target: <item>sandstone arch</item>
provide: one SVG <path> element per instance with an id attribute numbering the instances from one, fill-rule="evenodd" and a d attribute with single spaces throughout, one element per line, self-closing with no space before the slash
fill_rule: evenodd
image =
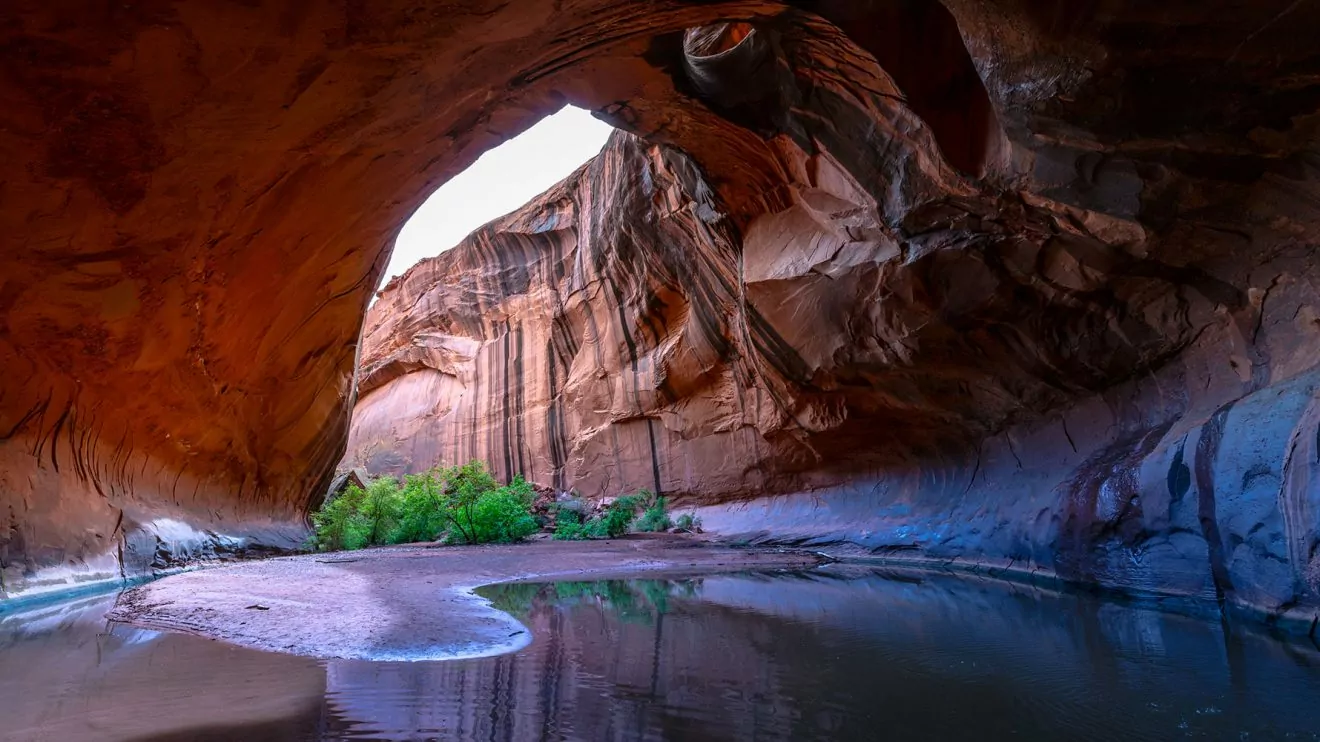
<path id="1" fill-rule="evenodd" d="M 1229 6 L 1038 2 L 550 2 L 414 4 L 319 0 L 234 4 L 173 0 L 99 6 L 19 0 L 0 10 L 0 203 L 0 313 L 0 559 L 9 592 L 69 577 L 126 574 L 225 543 L 226 533 L 285 544 L 342 451 L 358 327 L 393 232 L 429 188 L 564 101 L 578 102 L 653 143 L 686 153 L 717 201 L 731 245 L 784 254 L 765 218 L 801 222 L 803 190 L 849 190 L 862 223 L 825 225 L 873 246 L 868 288 L 838 293 L 840 317 L 872 305 L 859 335 L 887 342 L 829 352 L 780 373 L 810 397 L 793 428 L 809 449 L 840 454 L 795 460 L 796 489 L 841 491 L 839 513 L 900 523 L 896 502 L 933 515 L 867 544 L 1027 561 L 1082 579 L 1202 591 L 1214 586 L 1188 555 L 1184 580 L 1123 568 L 1146 510 L 1129 506 L 1179 439 L 1195 437 L 1212 412 L 1283 384 L 1302 401 L 1314 343 L 1307 318 L 1315 229 L 1315 94 L 1306 29 L 1316 27 L 1316 10 Z M 1310 409 L 1299 401 L 1264 446 L 1281 453 L 1260 465 L 1281 484 L 1267 534 L 1283 533 L 1285 565 L 1233 583 L 1253 606 L 1315 602 L 1302 581 L 1314 542 L 1314 501 L 1295 455 Z M 777 54 L 775 102 L 727 105 L 690 85 L 683 68 L 684 31 L 726 21 L 752 24 Z M 1274 543 L 1247 524 L 1215 543 L 1191 526 L 1165 535 L 1175 551 L 1244 549 L 1244 570 L 1263 569 Z M 933 534 L 929 523 L 967 516 L 997 535 Z M 1057 443 L 1036 470 L 1016 447 L 1035 434 Z M 820 514 L 794 538 L 846 533 L 835 514 Z M 1219 444 L 1201 450 L 1202 483 L 1213 482 Z M 766 282 L 764 301 L 788 311 L 792 300 Z M 1098 472 L 1117 461 L 1138 472 L 1109 481 Z M 1019 507 L 1014 476 L 1031 479 Z"/>
<path id="2" fill-rule="evenodd" d="M 726 17 L 771 21 L 789 10 L 781 3 L 586 3 L 566 11 L 552 2 L 418 6 L 411 4 L 149 2 L 92 8 L 58 3 L 10 3 L 3 12 L 3 89 L 10 104 L 0 142 L 5 157 L 0 359 L 6 374 L 0 406 L 1 548 L 10 590 L 50 565 L 103 573 L 129 569 L 117 555 L 126 548 L 141 560 L 157 559 L 153 520 L 165 519 L 280 540 L 327 478 L 342 445 L 358 324 L 394 230 L 428 188 L 567 99 L 608 112 L 616 124 L 685 148 L 729 188 L 734 209 L 756 210 L 782 179 L 765 144 L 689 101 L 646 55 L 673 53 L 682 30 Z M 161 559 L 195 541 L 183 526 L 162 538 Z M 109 554 L 92 568 L 82 562 Z"/>

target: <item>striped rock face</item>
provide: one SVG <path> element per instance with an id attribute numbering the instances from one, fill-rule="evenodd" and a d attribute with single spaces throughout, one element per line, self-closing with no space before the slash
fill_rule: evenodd
<path id="1" fill-rule="evenodd" d="M 1206 153 L 1174 155 L 1185 122 L 1132 121 L 1170 138 L 1154 142 L 1068 141 L 1057 122 L 1023 112 L 1020 85 L 1000 78 L 996 104 L 1022 117 L 949 144 L 911 106 L 893 103 L 894 78 L 879 72 L 867 86 L 819 70 L 824 29 L 718 26 L 689 31 L 685 72 L 695 93 L 762 133 L 774 197 L 752 202 L 678 147 L 618 132 L 597 158 L 544 195 L 392 282 L 368 312 L 345 466 L 396 475 L 481 458 L 501 477 L 521 476 L 589 496 L 611 496 L 646 487 L 699 511 L 709 528 L 748 541 L 847 543 L 890 556 L 964 562 L 1134 590 L 1202 596 L 1308 623 L 1315 607 L 1320 494 L 1312 476 L 1319 425 L 1315 272 L 1309 245 L 1316 223 L 1317 168 L 1305 126 L 1272 140 L 1286 149 L 1223 162 Z M 721 89 L 723 71 L 747 84 Z"/>
<path id="2" fill-rule="evenodd" d="M 1115 586 L 1193 594 L 1297 616 L 1314 609 L 1319 581 L 1316 376 L 1320 347 L 1318 121 L 1316 3 L 1082 3 L 1047 0 L 731 2 L 306 2 L 171 0 L 105 5 L 17 0 L 0 7 L 0 443 L 0 594 L 14 595 L 142 573 L 215 552 L 294 544 L 338 463 L 397 473 L 477 457 L 497 470 L 597 496 L 647 486 L 700 509 L 709 529 L 746 538 L 850 542 L 869 550 L 1000 565 Z M 538 200 L 393 283 L 361 322 L 396 229 L 428 192 L 498 142 L 569 101 L 623 129 L 597 160 Z"/>

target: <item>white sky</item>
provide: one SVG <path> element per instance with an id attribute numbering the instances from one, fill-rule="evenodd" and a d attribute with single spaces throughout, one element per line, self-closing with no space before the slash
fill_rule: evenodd
<path id="1" fill-rule="evenodd" d="M 381 284 L 402 273 L 422 259 L 436 255 L 453 247 L 474 230 L 494 219 L 514 211 L 571 173 L 600 151 L 613 128 L 582 110 L 568 105 L 559 112 L 545 118 L 519 136 L 482 155 L 474 164 L 435 191 L 403 225 Z"/>

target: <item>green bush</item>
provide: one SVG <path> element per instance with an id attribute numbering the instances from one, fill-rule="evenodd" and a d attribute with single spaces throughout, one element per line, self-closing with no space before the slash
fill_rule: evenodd
<path id="1" fill-rule="evenodd" d="M 518 478 L 507 487 L 483 493 L 476 499 L 470 521 L 473 543 L 510 543 L 521 540 L 538 531 L 539 527 L 530 512 L 532 493 L 529 485 Z"/>
<path id="2" fill-rule="evenodd" d="M 609 505 L 600 520 L 603 522 L 604 537 L 617 538 L 626 534 L 636 518 L 636 512 L 644 503 L 644 497 L 637 495 L 631 495 L 618 497 Z"/>
<path id="3" fill-rule="evenodd" d="M 539 530 L 531 510 L 534 493 L 531 486 L 519 476 L 503 487 L 490 475 L 482 462 L 474 461 L 461 466 L 435 469 L 423 474 L 405 476 L 402 485 L 392 477 L 382 477 L 372 481 L 365 489 L 352 486 L 312 515 L 315 532 L 313 543 L 320 550 L 355 549 L 370 545 L 408 543 L 443 539 L 449 543 L 506 543 L 520 540 Z"/>
<path id="4" fill-rule="evenodd" d="M 315 531 L 314 539 L 316 547 L 322 550 L 342 550 L 363 548 L 369 541 L 369 526 L 360 512 L 366 497 L 366 491 L 353 484 L 338 496 L 326 502 L 320 510 L 312 515 L 312 519 Z"/>
<path id="5" fill-rule="evenodd" d="M 557 540 L 583 540 L 588 538 L 581 514 L 575 510 L 561 507 L 556 510 L 555 517 L 555 529 L 552 537 Z"/>
<path id="6" fill-rule="evenodd" d="M 481 529 L 477 514 L 478 502 L 483 494 L 497 490 L 498 484 L 480 461 L 472 461 L 467 464 L 444 471 L 446 498 L 443 511 L 448 527 L 448 536 L 446 540 L 450 543 L 480 543 Z"/>
<path id="7" fill-rule="evenodd" d="M 583 522 L 579 514 L 571 509 L 561 508 L 556 512 L 556 527 L 554 538 L 561 540 L 575 540 L 617 538 L 625 535 L 633 524 L 638 510 L 646 505 L 651 499 L 650 493 L 644 491 L 638 494 L 619 497 L 610 504 L 602 515 Z"/>
<path id="8" fill-rule="evenodd" d="M 359 508 L 359 512 L 366 526 L 367 543 L 372 544 L 390 543 L 389 537 L 396 532 L 399 520 L 401 497 L 400 485 L 393 477 L 383 477 L 372 481 L 367 486 L 365 496 Z"/>
<path id="9" fill-rule="evenodd" d="M 636 530 L 643 532 L 657 532 L 666 531 L 671 528 L 673 524 L 666 509 L 666 501 L 664 497 L 657 497 L 654 502 L 645 509 L 636 523 Z"/>
<path id="10" fill-rule="evenodd" d="M 508 543 L 522 540 L 540 529 L 533 512 L 534 488 L 519 476 L 507 485 L 500 485 L 479 460 L 404 477 L 402 483 L 391 477 L 377 478 L 364 487 L 351 486 L 311 516 L 315 532 L 309 543 L 319 550 L 350 550 L 372 545 L 442 540 L 454 544 Z M 664 499 L 645 490 L 615 499 L 600 516 L 585 521 L 576 507 L 560 507 L 556 509 L 554 538 L 564 540 L 619 538 L 635 526 L 640 531 L 659 531 L 672 527 Z"/>
<path id="11" fill-rule="evenodd" d="M 444 482 L 438 479 L 433 471 L 422 474 L 405 476 L 403 488 L 400 497 L 399 515 L 396 529 L 389 539 L 389 543 L 410 543 L 435 540 L 445 533 L 447 523 L 444 510 L 445 500 L 443 494 Z"/>

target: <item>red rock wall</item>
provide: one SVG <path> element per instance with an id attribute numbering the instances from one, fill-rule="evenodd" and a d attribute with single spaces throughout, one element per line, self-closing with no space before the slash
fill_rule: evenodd
<path id="1" fill-rule="evenodd" d="M 683 30 L 728 17 L 812 28 L 839 59 L 858 60 L 861 81 L 876 74 L 866 55 L 831 24 L 774 2 L 644 3 L 475 2 L 421 9 L 415 3 L 253 2 L 238 4 L 177 0 L 89 7 L 81 2 L 17 0 L 0 7 L 0 241 L 0 594 L 12 595 L 128 576 L 220 550 L 297 544 L 305 530 L 303 514 L 316 501 L 343 451 L 360 320 L 396 229 L 428 192 L 490 147 L 571 100 L 625 127 L 684 149 L 721 182 L 721 198 L 730 213 L 754 213 L 780 198 L 772 145 L 695 97 L 683 70 Z M 716 73 L 706 95 L 718 97 L 729 85 Z M 964 54 L 961 74 L 974 74 Z"/>
<path id="2" fill-rule="evenodd" d="M 878 553 L 1050 575 L 1131 590 L 1198 595 L 1310 623 L 1320 594 L 1320 495 L 1312 477 L 1319 336 L 1315 325 L 1317 204 L 1316 118 L 1217 121 L 1200 110 L 1173 112 L 1027 90 L 1007 51 L 982 38 L 987 57 L 977 59 L 1005 128 L 982 127 L 982 146 L 942 147 L 939 129 L 888 97 L 898 78 L 878 71 L 870 87 L 814 66 L 824 33 L 763 27 L 689 33 L 689 44 L 745 35 L 732 53 L 770 54 L 774 93 L 760 99 L 755 74 L 737 91 L 720 90 L 700 68 L 686 72 L 734 120 L 766 128 L 777 198 L 736 206 L 722 199 L 721 181 L 672 147 L 617 134 L 599 158 L 542 197 L 390 284 L 368 315 L 347 464 L 393 474 L 480 457 L 495 470 L 602 496 L 647 487 L 699 508 L 709 527 L 729 537 L 780 542 L 847 543 Z M 1258 106 L 1283 94 L 1282 88 L 1221 79 L 1206 92 Z M 1122 82 L 1064 77 L 1055 82 L 1090 91 Z M 1097 135 L 1053 117 L 1066 114 L 1106 129 Z M 1145 71 L 1153 76 L 1192 62 L 1175 58 Z M 1052 57 L 1055 71 L 1081 74 L 1074 60 Z M 1126 63 L 1129 30 L 1108 53 Z M 1152 33 L 1177 14 L 1137 24 Z M 1043 96 L 1044 106 L 1028 111 L 1022 96 Z M 1176 51 L 1196 59 L 1208 49 Z"/>
<path id="3" fill-rule="evenodd" d="M 395 292 L 432 301 L 405 311 L 443 343 L 370 319 L 367 396 L 414 385 L 380 447 L 351 457 L 420 466 L 428 454 L 487 452 L 495 466 L 598 491 L 651 484 L 709 506 L 724 532 L 849 540 L 936 556 L 1024 562 L 1080 579 L 1199 590 L 1252 604 L 1311 605 L 1316 513 L 1304 456 L 1314 353 L 1312 259 L 1317 227 L 1314 5 L 950 0 L 766 2 L 479 2 L 452 4 L 162 0 L 127 5 L 15 0 L 0 11 L 0 509 L 0 591 L 9 594 L 135 574 L 219 550 L 294 543 L 344 447 L 360 321 L 393 233 L 432 187 L 563 102 L 582 104 L 648 144 L 620 144 L 597 179 L 548 209 L 592 230 L 551 238 L 541 222 L 476 238 L 468 306 L 451 310 L 418 273 Z M 470 382 L 472 423 L 449 423 L 432 405 Z M 1129 567 L 1159 548 L 1174 554 L 1157 569 Z M 564 254 L 536 258 L 554 240 Z"/>
<path id="4" fill-rule="evenodd" d="M 572 99 L 632 127 L 712 152 L 709 168 L 725 170 L 756 201 L 759 141 L 678 93 L 664 59 L 647 60 L 655 38 L 669 39 L 670 59 L 683 29 L 729 15 L 763 19 L 784 12 L 781 3 L 578 3 L 565 10 L 557 1 L 477 2 L 422 9 L 410 2 L 215 3 L 208 0 L 165 0 L 115 5 L 17 0 L 0 6 L 0 304 L 0 598 L 139 574 L 218 551 L 298 545 L 305 533 L 304 511 L 320 497 L 343 450 L 361 319 L 399 225 L 432 189 L 491 147 Z"/>

